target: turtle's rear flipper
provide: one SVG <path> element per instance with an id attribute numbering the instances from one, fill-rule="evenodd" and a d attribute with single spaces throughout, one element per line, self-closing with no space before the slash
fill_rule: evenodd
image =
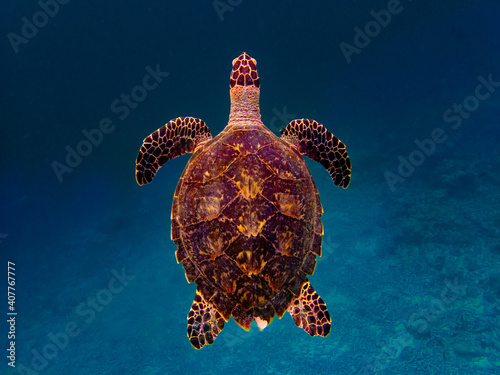
<path id="1" fill-rule="evenodd" d="M 211 303 L 205 301 L 203 297 L 198 290 L 187 318 L 188 320 L 187 335 L 193 347 L 200 350 L 205 344 L 212 344 L 224 326 L 224 319 Z"/>
<path id="2" fill-rule="evenodd" d="M 331 133 L 321 124 L 314 120 L 304 119 L 297 119 L 290 122 L 282 132 L 281 138 L 291 144 L 302 154 L 320 163 L 327 169 L 336 185 L 345 188 L 349 185 L 351 174 L 351 164 L 344 143 L 342 142 Z"/>
<path id="3" fill-rule="evenodd" d="M 314 336 L 319 335 L 324 337 L 329 334 L 331 326 L 331 319 L 326 307 L 326 304 L 310 284 L 308 280 L 302 286 L 300 295 L 292 301 L 288 310 L 297 326 L 304 329 L 309 335 Z"/>
<path id="4" fill-rule="evenodd" d="M 210 131 L 206 124 L 200 119 L 189 117 L 180 117 L 170 121 L 165 125 L 144 139 L 136 160 L 136 179 L 139 185 L 142 185 L 151 182 L 158 169 L 167 161 L 183 154 L 193 152 L 199 144 L 212 138 Z"/>

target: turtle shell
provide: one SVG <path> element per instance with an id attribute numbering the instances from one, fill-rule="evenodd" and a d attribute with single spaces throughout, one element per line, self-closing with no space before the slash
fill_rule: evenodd
<path id="1" fill-rule="evenodd" d="M 313 273 L 321 247 L 322 226 L 320 221 L 322 210 L 318 192 L 307 166 L 301 155 L 284 141 L 262 126 L 256 126 L 224 131 L 194 153 L 182 174 L 174 195 L 172 214 L 172 237 L 178 248 L 176 252 L 177 261 L 182 263 L 189 282 L 195 282 L 204 299 L 211 302 L 227 322 L 231 315 L 240 326 L 248 330 L 253 319 L 258 318 L 270 322 L 276 313 L 280 318 L 289 306 L 292 299 L 300 294 L 300 290 L 308 275 Z"/>

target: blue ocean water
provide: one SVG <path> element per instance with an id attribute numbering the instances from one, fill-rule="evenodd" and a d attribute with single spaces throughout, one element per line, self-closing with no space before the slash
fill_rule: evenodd
<path id="1" fill-rule="evenodd" d="M 42 0 L 38 2 L 3 2 L 0 6 L 1 49 L 0 234 L 2 340 L 0 374 L 232 374 L 500 374 L 500 161 L 498 148 L 500 112 L 500 3 L 496 1 L 397 1 L 273 2 L 238 0 L 163 2 L 81 2 L 65 0 Z M 261 85 L 261 120 L 277 133 L 293 118 L 315 118 L 345 143 L 353 165 L 352 184 L 345 190 L 335 187 L 322 165 L 307 161 L 319 190 L 324 210 L 323 254 L 310 281 L 326 302 L 332 318 L 332 331 L 327 338 L 311 337 L 296 327 L 288 313 L 261 332 L 255 325 L 246 333 L 231 319 L 213 345 L 194 351 L 186 336 L 186 318 L 197 287 L 186 282 L 183 268 L 175 262 L 175 245 L 170 239 L 170 213 L 174 189 L 190 155 L 168 161 L 149 186 L 138 187 L 134 176 L 136 155 L 144 137 L 178 115 L 203 118 L 215 136 L 226 126 L 229 112 L 229 77 L 232 59 L 244 51 L 257 59 Z"/>

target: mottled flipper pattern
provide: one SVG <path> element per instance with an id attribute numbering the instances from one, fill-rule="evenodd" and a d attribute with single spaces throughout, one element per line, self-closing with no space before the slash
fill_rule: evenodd
<path id="1" fill-rule="evenodd" d="M 336 185 L 345 188 L 349 185 L 351 176 L 351 164 L 344 143 L 342 142 L 331 133 L 321 124 L 314 120 L 304 119 L 297 119 L 290 122 L 282 132 L 281 138 L 287 141 L 296 147 L 300 153 L 320 163 L 327 169 Z"/>
<path id="2" fill-rule="evenodd" d="M 209 345 L 213 343 L 217 336 L 222 330 L 224 326 L 224 319 L 211 303 L 207 303 L 199 291 L 197 291 L 190 311 L 188 315 L 188 322 L 187 335 L 193 347 L 200 350 L 205 344 Z"/>
<path id="3" fill-rule="evenodd" d="M 307 280 L 302 286 L 300 295 L 293 300 L 288 310 L 297 326 L 304 329 L 309 335 L 314 336 L 318 335 L 325 337 L 330 333 L 331 323 L 331 319 L 326 307 L 326 304 L 313 288 Z"/>
<path id="4" fill-rule="evenodd" d="M 194 151 L 197 145 L 204 141 L 211 139 L 212 137 L 208 127 L 201 119 L 190 117 L 180 117 L 170 121 L 165 125 L 144 139 L 143 144 L 138 154 L 136 162 L 136 178 L 139 185 L 150 183 L 158 170 L 165 162 L 178 156 Z"/>

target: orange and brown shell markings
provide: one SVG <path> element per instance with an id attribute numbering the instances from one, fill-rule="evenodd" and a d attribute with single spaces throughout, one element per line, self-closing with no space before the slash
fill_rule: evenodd
<path id="1" fill-rule="evenodd" d="M 351 176 L 351 165 L 349 157 L 346 150 L 345 144 L 338 139 L 321 124 L 314 120 L 302 119 L 298 119 L 290 122 L 282 132 L 281 138 L 296 146 L 300 153 L 320 163 L 327 169 L 336 185 L 347 189 L 350 182 Z"/>
<path id="2" fill-rule="evenodd" d="M 306 276 L 313 274 L 317 256 L 321 256 L 321 243 L 323 232 L 321 221 L 322 209 L 318 192 L 309 170 L 301 155 L 305 155 L 322 164 L 331 175 L 336 185 L 347 188 L 351 177 L 351 166 L 345 145 L 321 124 L 313 120 L 301 119 L 290 122 L 279 138 L 261 123 L 259 108 L 259 79 L 256 68 L 256 60 L 245 53 L 234 59 L 230 82 L 231 110 L 228 126 L 213 139 L 203 120 L 190 117 L 182 117 L 172 120 L 145 139 L 136 160 L 136 180 L 141 185 L 151 182 L 157 171 L 166 161 L 186 153 L 194 153 L 180 178 L 173 197 L 171 238 L 177 246 L 176 258 L 185 268 L 187 281 L 197 283 L 197 292 L 188 317 L 188 338 L 196 349 L 212 344 L 231 316 L 242 328 L 249 330 L 254 320 L 261 330 L 272 321 L 276 314 L 280 319 L 288 310 L 296 324 L 311 335 L 327 336 L 330 331 L 331 319 L 324 302 L 310 284 Z"/>
<path id="3" fill-rule="evenodd" d="M 180 117 L 170 121 L 165 125 L 144 139 L 136 160 L 136 179 L 139 185 L 150 183 L 155 175 L 158 169 L 167 161 L 183 154 L 193 152 L 197 145 L 212 138 L 211 134 L 207 126 L 202 120 L 191 117 Z"/>
<path id="4" fill-rule="evenodd" d="M 172 205 L 172 238 L 178 248 L 176 255 L 177 261 L 183 264 L 188 282 L 196 282 L 199 291 L 207 303 L 213 304 L 226 322 L 232 316 L 241 327 L 248 330 L 256 317 L 269 324 L 275 315 L 281 318 L 287 310 L 293 298 L 299 296 L 302 285 L 313 272 L 320 249 L 322 230 L 320 219 L 322 211 L 317 190 L 306 165 L 301 156 L 288 145 L 264 128 L 256 128 L 225 132 L 203 145 L 203 149 L 193 155 L 180 180 Z"/>
<path id="5" fill-rule="evenodd" d="M 244 86 L 242 87 L 253 86 L 259 89 L 260 83 L 256 67 L 257 63 L 255 59 L 251 58 L 247 53 L 243 52 L 239 57 L 234 59 L 232 63 L 233 67 L 231 74 L 230 81 L 230 88 L 237 86 Z"/>

